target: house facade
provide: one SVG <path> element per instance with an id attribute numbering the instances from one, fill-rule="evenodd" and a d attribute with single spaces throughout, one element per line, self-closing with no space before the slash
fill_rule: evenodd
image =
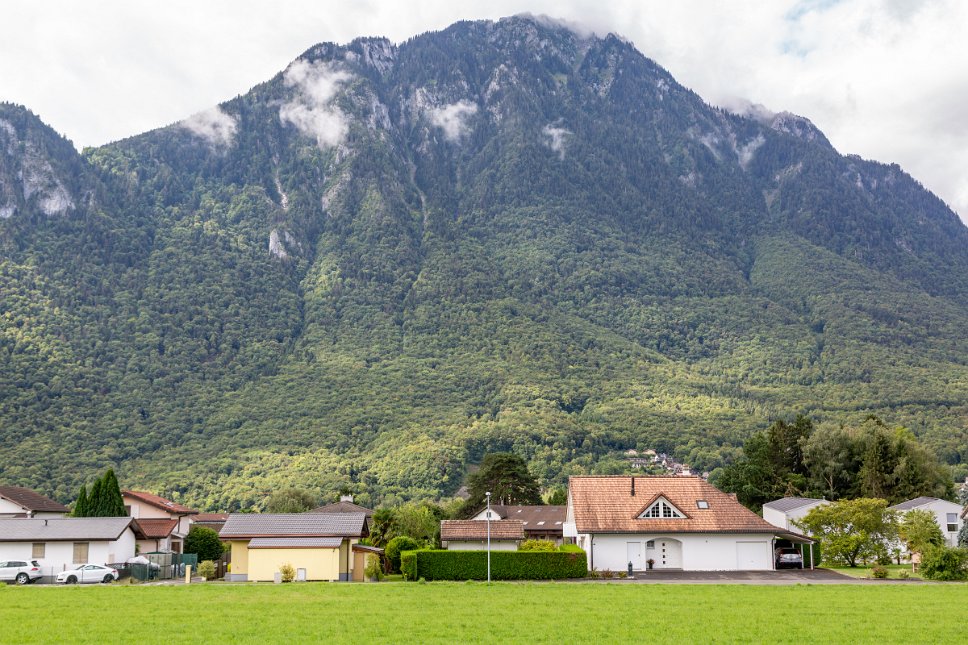
<path id="1" fill-rule="evenodd" d="M 122 496 L 128 515 L 138 521 L 144 536 L 138 542 L 139 552 L 161 551 L 179 553 L 183 551 L 184 539 L 188 534 L 193 516 L 197 515 L 198 511 L 151 493 L 141 491 L 123 490 Z"/>
<path id="2" fill-rule="evenodd" d="M 574 537 L 578 545 L 588 553 L 589 567 L 598 570 L 625 571 L 631 563 L 633 571 L 644 571 L 650 568 L 692 571 L 736 570 L 770 570 L 774 568 L 774 545 L 777 538 L 796 543 L 811 543 L 810 539 L 798 533 L 774 526 L 743 506 L 733 497 L 720 491 L 699 477 L 667 476 L 591 476 L 570 478 L 567 514 L 564 530 L 565 537 Z"/>
<path id="3" fill-rule="evenodd" d="M 823 499 L 794 497 L 786 497 L 763 504 L 763 519 L 775 526 L 787 530 L 799 532 L 800 530 L 797 525 L 812 509 L 830 502 Z"/>
<path id="4" fill-rule="evenodd" d="M 289 563 L 297 570 L 297 575 L 301 580 L 344 581 L 362 579 L 366 550 L 358 545 L 359 540 L 368 535 L 366 516 L 362 513 L 304 513 L 300 514 L 230 514 L 220 532 L 220 538 L 231 545 L 232 572 L 226 578 L 233 581 L 272 581 L 282 564 Z"/>
<path id="5" fill-rule="evenodd" d="M 962 516 L 963 509 L 960 504 L 932 497 L 919 497 L 890 507 L 902 515 L 912 510 L 925 510 L 933 513 L 945 539 L 945 545 L 952 547 L 958 546 L 958 534 L 965 520 Z"/>
<path id="6" fill-rule="evenodd" d="M 70 511 L 67 507 L 39 493 L 28 488 L 16 486 L 0 486 L 0 518 L 9 518 L 13 517 L 26 518 L 43 518 L 52 519 L 65 517 Z"/>
<path id="7" fill-rule="evenodd" d="M 525 540 L 524 522 L 516 519 L 483 521 L 475 519 L 469 520 L 441 520 L 441 545 L 448 550 L 484 550 L 488 548 L 488 530 L 490 533 L 490 550 L 495 551 L 516 551 L 521 541 Z"/>
<path id="8" fill-rule="evenodd" d="M 519 520 L 523 523 L 524 539 L 539 539 L 552 541 L 559 545 L 563 542 L 563 527 L 567 510 L 567 506 L 539 505 L 534 506 L 518 505 L 490 505 L 491 520 Z M 488 511 L 486 507 L 470 519 L 478 521 L 486 520 Z"/>
<path id="9" fill-rule="evenodd" d="M 123 562 L 135 556 L 136 539 L 132 519 L 126 518 L 60 518 L 46 519 L 0 518 L 0 560 L 38 560 L 46 579 L 52 579 L 58 573 L 83 563 L 110 564 Z"/>

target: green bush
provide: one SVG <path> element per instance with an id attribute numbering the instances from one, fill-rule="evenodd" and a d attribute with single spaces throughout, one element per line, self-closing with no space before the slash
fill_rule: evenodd
<path id="1" fill-rule="evenodd" d="M 199 563 L 197 571 L 198 575 L 205 578 L 207 580 L 211 580 L 215 578 L 216 574 L 216 564 L 211 560 L 205 560 Z"/>
<path id="2" fill-rule="evenodd" d="M 417 580 L 416 571 L 416 551 L 405 551 L 400 554 L 401 565 L 400 566 L 400 570 L 405 580 Z"/>
<path id="3" fill-rule="evenodd" d="M 549 540 L 532 539 L 526 540 L 521 543 L 518 549 L 520 551 L 530 551 L 553 552 L 558 550 L 554 542 Z"/>
<path id="4" fill-rule="evenodd" d="M 383 572 L 380 563 L 380 558 L 376 553 L 371 553 L 366 556 L 366 564 L 364 570 L 364 574 L 367 579 L 379 581 L 383 576 Z"/>
<path id="5" fill-rule="evenodd" d="M 877 564 L 872 567 L 871 571 L 872 577 L 879 579 L 884 579 L 888 577 L 889 573 L 887 567 L 881 564 Z"/>
<path id="6" fill-rule="evenodd" d="M 182 551 L 187 554 L 197 554 L 199 561 L 210 560 L 217 560 L 221 558 L 225 551 L 225 544 L 219 540 L 218 532 L 210 528 L 197 525 L 193 525 L 185 539 Z"/>
<path id="7" fill-rule="evenodd" d="M 282 575 L 282 582 L 291 582 L 295 580 L 296 574 L 296 570 L 294 566 L 290 563 L 285 563 L 280 566 L 279 570 Z"/>
<path id="8" fill-rule="evenodd" d="M 584 551 L 578 546 L 574 544 L 562 544 L 558 549 L 559 552 L 580 553 L 584 553 Z"/>
<path id="9" fill-rule="evenodd" d="M 587 560 L 584 552 L 555 552 L 533 551 L 527 552 L 491 551 L 491 579 L 496 580 L 527 580 L 582 578 L 587 575 Z M 487 551 L 420 550 L 405 553 L 402 558 L 402 567 L 406 580 L 425 578 L 429 580 L 482 580 L 487 578 Z"/>
<path id="10" fill-rule="evenodd" d="M 420 545 L 417 541 L 408 536 L 399 536 L 390 540 L 385 547 L 385 556 L 389 563 L 390 569 L 390 573 L 396 573 L 400 572 L 401 561 L 400 557 L 402 552 L 418 549 Z"/>
<path id="11" fill-rule="evenodd" d="M 963 580 L 968 578 L 968 550 L 960 548 L 951 548 L 943 547 L 928 547 L 922 555 L 920 572 L 924 578 L 932 580 Z"/>

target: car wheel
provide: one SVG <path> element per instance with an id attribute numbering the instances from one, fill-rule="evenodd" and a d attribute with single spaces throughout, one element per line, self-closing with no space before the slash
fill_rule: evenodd
<path id="1" fill-rule="evenodd" d="M 67 578 L 66 583 L 69 584 L 76 584 L 77 582 L 77 577 L 72 575 Z"/>
<path id="2" fill-rule="evenodd" d="M 20 585 L 24 585 L 28 584 L 30 580 L 29 577 L 26 573 L 21 572 L 16 576 L 15 580 L 16 584 Z"/>
<path id="3" fill-rule="evenodd" d="M 114 579 L 112 575 L 110 574 L 106 574 L 108 575 L 105 575 L 102 581 L 104 583 L 109 583 L 113 581 Z"/>

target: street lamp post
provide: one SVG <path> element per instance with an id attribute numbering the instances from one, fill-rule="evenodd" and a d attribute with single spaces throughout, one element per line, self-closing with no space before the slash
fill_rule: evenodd
<path id="1" fill-rule="evenodd" d="M 491 579 L 491 542 L 490 521 L 491 517 L 490 504 L 491 492 L 486 492 L 487 506 L 486 516 L 487 526 L 487 582 L 490 583 Z"/>

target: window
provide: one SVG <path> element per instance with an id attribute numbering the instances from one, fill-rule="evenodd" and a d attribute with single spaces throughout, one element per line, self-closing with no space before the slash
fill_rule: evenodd
<path id="1" fill-rule="evenodd" d="M 947 531 L 953 533 L 958 532 L 958 518 L 957 513 L 946 513 L 947 525 Z"/>
<path id="2" fill-rule="evenodd" d="M 41 559 L 45 558 L 45 543 L 32 543 L 32 550 L 31 559 Z"/>
<path id="3" fill-rule="evenodd" d="M 89 543 L 85 542 L 77 542 L 73 544 L 73 563 L 77 564 L 80 563 L 86 563 L 89 558 Z"/>
<path id="4" fill-rule="evenodd" d="M 698 509 L 709 509 L 709 504 L 707 500 L 697 500 L 696 504 Z"/>
<path id="5" fill-rule="evenodd" d="M 685 515 L 670 503 L 663 498 L 659 498 L 647 509 L 639 517 L 643 519 L 661 518 L 664 519 L 680 519 L 685 518 Z"/>

